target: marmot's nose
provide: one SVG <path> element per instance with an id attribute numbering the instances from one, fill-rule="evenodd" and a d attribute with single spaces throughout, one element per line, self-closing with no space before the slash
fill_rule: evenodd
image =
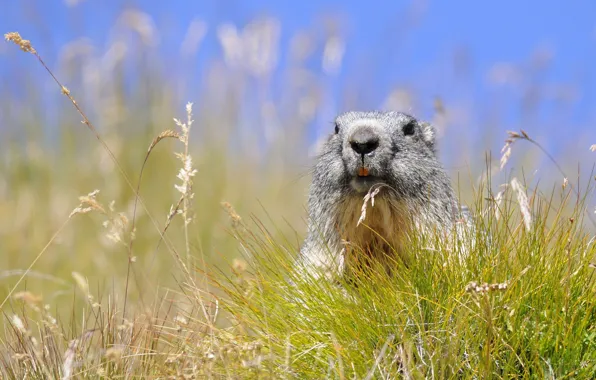
<path id="1" fill-rule="evenodd" d="M 352 149 L 358 154 L 363 155 L 370 153 L 377 149 L 379 145 L 379 137 L 369 128 L 358 128 L 351 136 L 349 141 Z"/>

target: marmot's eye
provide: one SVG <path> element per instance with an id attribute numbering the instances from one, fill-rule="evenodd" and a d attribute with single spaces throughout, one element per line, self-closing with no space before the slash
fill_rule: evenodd
<path id="1" fill-rule="evenodd" d="M 339 132 L 339 126 L 336 122 L 335 124 L 335 134 L 338 134 Z"/>
<path id="2" fill-rule="evenodd" d="M 411 121 L 404 125 L 402 129 L 405 136 L 412 135 L 415 133 L 416 122 L 415 121 Z"/>

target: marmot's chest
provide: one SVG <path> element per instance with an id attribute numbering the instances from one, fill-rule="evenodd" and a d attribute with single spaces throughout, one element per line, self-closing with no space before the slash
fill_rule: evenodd
<path id="1" fill-rule="evenodd" d="M 373 207 L 370 200 L 367 205 L 364 219 L 358 226 L 358 222 L 362 215 L 362 206 L 364 202 L 361 197 L 351 197 L 340 204 L 336 227 L 340 238 L 345 245 L 347 255 L 375 257 L 381 255 L 390 255 L 401 251 L 407 237 L 407 232 L 411 225 L 411 218 L 410 211 L 404 203 L 385 197 L 377 197 Z"/>

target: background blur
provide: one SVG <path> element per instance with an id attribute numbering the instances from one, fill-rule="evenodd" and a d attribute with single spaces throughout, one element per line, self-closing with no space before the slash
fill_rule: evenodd
<path id="1" fill-rule="evenodd" d="M 580 188 L 588 182 L 595 155 L 588 149 L 596 140 L 596 3 L 590 0 L 525 2 L 506 0 L 489 4 L 471 1 L 196 1 L 192 2 L 59 0 L 3 1 L 0 14 L 1 33 L 16 31 L 29 40 L 83 108 L 135 183 L 149 143 L 163 130 L 177 128 L 171 118 L 185 119 L 185 103 L 194 102 L 195 123 L 191 132 L 195 177 L 195 222 L 191 225 L 193 253 L 216 263 L 239 255 L 237 243 L 229 236 L 230 221 L 219 202 L 230 201 L 243 219 L 259 218 L 273 232 L 298 246 L 303 233 L 308 172 L 318 140 L 332 131 L 335 114 L 350 109 L 390 109 L 404 111 L 433 122 L 439 130 L 441 159 L 469 201 L 470 188 L 487 165 L 485 159 L 490 152 L 495 187 L 512 175 L 524 177 L 530 186 L 539 182 L 547 193 L 563 178 L 538 149 L 522 141 L 515 144 L 506 172 L 497 171 L 506 131 L 524 129 L 556 158 L 574 184 L 580 176 Z M 0 43 L 0 299 L 5 294 L 78 204 L 78 196 L 100 189 L 99 200 L 106 206 L 114 200 L 114 210 L 132 216 L 132 193 L 94 136 L 80 122 L 80 118 L 35 58 L 6 43 Z M 126 272 L 126 249 L 107 238 L 101 214 L 76 215 L 43 256 L 23 286 L 42 294 L 50 302 L 64 298 L 71 303 L 73 270 L 89 278 L 92 289 L 122 288 Z M 150 157 L 140 190 L 151 213 L 161 224 L 178 196 L 174 187 L 180 164 L 172 153 L 183 149 L 174 140 L 160 143 Z M 158 235 L 144 212 L 139 212 L 135 248 L 136 270 L 153 284 L 174 285 L 173 262 L 165 248 L 157 248 Z M 175 220 L 169 233 L 173 241 L 182 244 L 180 220 Z"/>

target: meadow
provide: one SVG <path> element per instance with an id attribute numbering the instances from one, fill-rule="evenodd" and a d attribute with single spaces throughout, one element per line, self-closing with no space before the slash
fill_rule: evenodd
<path id="1" fill-rule="evenodd" d="M 574 154 L 575 146 L 563 147 L 554 158 L 539 137 L 523 130 L 481 137 L 499 148 L 491 156 L 482 145 L 460 149 L 461 158 L 442 152 L 461 198 L 474 210 L 476 229 L 465 242 L 472 254 L 461 260 L 455 254 L 461 247 L 419 238 L 410 249 L 415 260 L 408 267 L 397 261 L 398 275 L 392 279 L 377 272 L 363 273 L 357 285 L 321 283 L 292 269 L 292 261 L 305 233 L 305 202 L 313 156 L 312 125 L 318 123 L 315 110 L 325 108 L 325 84 L 308 68 L 304 37 L 297 36 L 283 94 L 277 98 L 267 91 L 268 53 L 247 51 L 239 57 L 224 49 L 224 56 L 209 67 L 205 82 L 188 100 L 185 77 L 171 81 L 166 60 L 150 49 L 152 33 L 131 13 L 128 28 L 135 36 L 132 44 L 120 39 L 103 52 L 85 40 L 72 42 L 54 67 L 44 61 L 44 46 L 17 34 L 4 32 L 23 85 L 18 92 L 3 95 L 3 121 L 10 127 L 3 131 L 0 189 L 0 295 L 2 314 L 0 341 L 0 372 L 3 378 L 397 378 L 592 378 L 596 377 L 595 239 L 593 183 L 594 141 L 587 141 L 581 154 Z M 450 108 L 436 99 L 431 120 L 443 129 L 441 145 L 452 146 L 461 136 L 448 133 Z M 265 39 L 273 31 L 269 20 L 256 21 L 247 28 L 245 39 Z M 398 106 L 417 95 L 399 90 L 387 97 Z"/>

